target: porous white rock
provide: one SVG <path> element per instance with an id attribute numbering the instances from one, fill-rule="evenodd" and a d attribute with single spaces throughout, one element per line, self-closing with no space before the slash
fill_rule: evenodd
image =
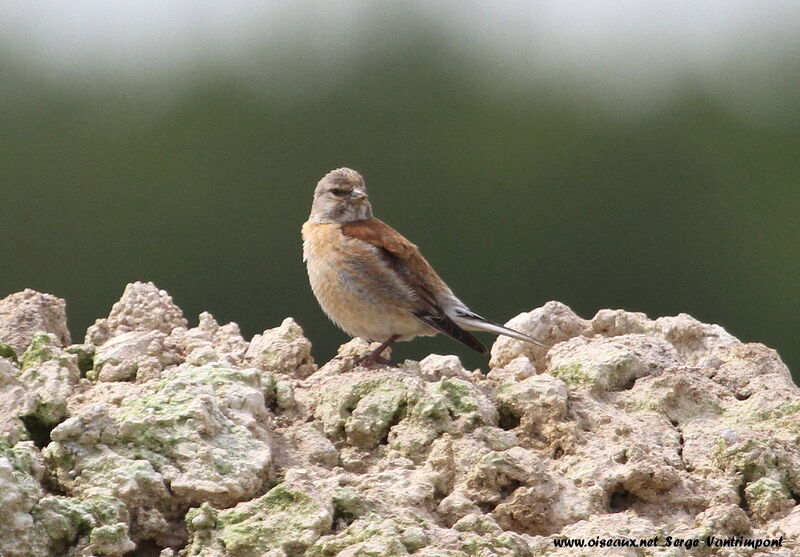
<path id="1" fill-rule="evenodd" d="M 656 376 L 678 365 L 677 353 L 671 344 L 643 335 L 628 334 L 611 338 L 595 338 L 577 337 L 557 345 L 550 350 L 547 356 L 550 361 L 547 372 L 571 384 L 579 384 L 605 391 L 615 391 L 630 388 L 639 377 Z"/>
<path id="2" fill-rule="evenodd" d="M 377 346 L 356 338 L 341 347 L 336 357 L 317 370 L 301 328 L 291 319 L 246 343 L 235 324 L 219 325 L 209 313 L 201 314 L 197 327 L 189 327 L 167 294 L 142 283 L 130 286 L 109 317 L 90 330 L 95 344 L 64 347 L 51 334 L 35 334 L 25 352 L 0 354 L 0 420 L 0 555 L 160 555 L 164 557 L 317 557 L 414 554 L 422 557 L 574 555 L 576 549 L 555 546 L 556 538 L 662 540 L 655 547 L 595 548 L 588 555 L 675 557 L 698 555 L 745 557 L 796 555 L 800 520 L 800 392 L 777 354 L 763 345 L 741 343 L 718 326 L 703 324 L 686 315 L 652 320 L 639 313 L 603 309 L 587 321 L 556 301 L 517 317 L 509 324 L 543 341 L 548 349 L 501 338 L 494 343 L 488 376 L 464 369 L 457 356 L 433 355 L 393 367 L 362 368 L 356 358 Z M 665 536 L 704 540 L 707 535 L 784 538 L 783 548 L 763 550 L 703 547 L 693 552 L 663 546 Z"/>
<path id="3" fill-rule="evenodd" d="M 67 402 L 80 378 L 77 356 L 61 349 L 59 340 L 53 333 L 38 333 L 33 336 L 31 343 L 21 359 L 21 369 L 16 378 L 26 386 L 32 404 L 24 411 L 16 415 L 28 424 L 29 428 L 51 428 L 64 419 L 67 415 Z"/>
<path id="4" fill-rule="evenodd" d="M 0 344 L 9 345 L 18 354 L 22 354 L 28 347 L 34 335 L 41 332 L 54 334 L 58 346 L 66 346 L 70 344 L 70 335 L 67 327 L 66 304 L 64 300 L 53 295 L 41 293 L 31 289 L 11 294 L 0 300 Z"/>
<path id="5" fill-rule="evenodd" d="M 543 306 L 526 313 L 521 313 L 507 322 L 506 326 L 533 337 L 546 346 L 552 346 L 562 341 L 578 336 L 591 335 L 591 322 L 581 318 L 568 307 L 560 302 L 550 301 Z M 527 343 L 505 336 L 499 336 L 492 346 L 489 368 L 502 368 L 518 357 L 525 356 L 532 362 L 540 362 L 547 352 L 547 348 Z"/>
<path id="6" fill-rule="evenodd" d="M 111 338 L 119 334 L 134 331 L 158 331 L 168 334 L 177 327 L 187 327 L 187 322 L 180 308 L 174 304 L 172 298 L 166 291 L 158 289 L 152 282 L 136 282 L 127 285 L 121 299 L 114 304 L 107 318 L 98 319 L 93 325 L 88 328 L 85 342 L 97 346 L 101 345 Z"/>
<path id="7" fill-rule="evenodd" d="M 0 414 L 0 443 L 4 442 L 12 446 L 21 440 L 28 439 L 28 433 L 19 416 L 35 414 L 36 406 L 36 398 L 19 379 L 20 370 L 9 361 L 4 359 L 0 358 L 0 406 L 3 410 Z"/>
<path id="8" fill-rule="evenodd" d="M 167 342 L 167 335 L 160 331 L 129 331 L 115 336 L 111 338 L 96 349 L 93 369 L 86 375 L 90 378 L 102 381 L 126 381 L 158 377 L 160 372 L 166 365 L 179 363 L 182 359 L 171 350 Z"/>
<path id="9" fill-rule="evenodd" d="M 313 373 L 316 369 L 311 353 L 311 343 L 304 337 L 302 328 L 291 318 L 286 318 L 279 327 L 267 330 L 253 338 L 244 357 L 258 368 L 270 372 L 280 372 L 300 378 L 304 378 Z"/>
<path id="10" fill-rule="evenodd" d="M 38 451 L 31 442 L 21 442 L 12 447 L 0 446 L 0 529 L 0 555 L 7 557 L 41 557 L 64 554 L 69 550 L 75 554 L 98 555 L 119 555 L 132 550 L 136 547 L 129 537 L 127 523 L 128 511 L 121 501 L 111 497 L 87 497 L 82 499 L 57 495 L 47 494 L 43 480 L 47 471 Z"/>
<path id="11" fill-rule="evenodd" d="M 176 343 L 182 346 L 186 355 L 185 361 L 193 365 L 201 365 L 212 362 L 219 362 L 229 365 L 238 366 L 242 364 L 249 345 L 243 338 L 237 323 L 228 323 L 221 326 L 209 312 L 202 312 L 199 317 L 198 326 L 190 329 L 184 333 L 181 329 L 173 329 L 173 335 L 181 339 Z"/>

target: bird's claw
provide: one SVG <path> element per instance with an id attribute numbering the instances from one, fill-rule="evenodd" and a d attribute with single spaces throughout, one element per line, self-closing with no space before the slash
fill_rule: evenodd
<path id="1" fill-rule="evenodd" d="M 360 367 L 371 368 L 379 366 L 394 366 L 390 360 L 374 353 L 370 352 L 359 356 L 355 358 L 355 365 Z"/>

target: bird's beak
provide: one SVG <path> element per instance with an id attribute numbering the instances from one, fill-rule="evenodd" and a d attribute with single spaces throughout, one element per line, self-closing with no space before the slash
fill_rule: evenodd
<path id="1" fill-rule="evenodd" d="M 361 190 L 357 189 L 354 189 L 351 194 L 351 195 L 353 199 L 358 200 L 365 199 L 367 196 L 365 192 Z"/>

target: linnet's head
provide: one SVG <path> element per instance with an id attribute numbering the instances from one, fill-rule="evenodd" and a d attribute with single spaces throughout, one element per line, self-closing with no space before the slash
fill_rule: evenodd
<path id="1" fill-rule="evenodd" d="M 339 168 L 328 173 L 319 181 L 314 192 L 314 196 L 311 213 L 311 220 L 317 222 L 324 222 L 345 223 L 372 218 L 372 209 L 367 197 L 364 179 L 357 171 L 347 168 Z"/>

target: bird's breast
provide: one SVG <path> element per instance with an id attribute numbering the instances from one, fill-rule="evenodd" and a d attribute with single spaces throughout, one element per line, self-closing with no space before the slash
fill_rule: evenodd
<path id="1" fill-rule="evenodd" d="M 344 236 L 339 225 L 332 223 L 306 223 L 303 227 L 303 250 L 311 287 L 323 311 L 341 328 L 353 336 L 382 341 L 395 334 L 405 337 L 428 333 L 427 328 L 414 317 L 410 307 L 412 297 L 396 275 L 386 264 L 377 248 L 367 243 Z"/>

